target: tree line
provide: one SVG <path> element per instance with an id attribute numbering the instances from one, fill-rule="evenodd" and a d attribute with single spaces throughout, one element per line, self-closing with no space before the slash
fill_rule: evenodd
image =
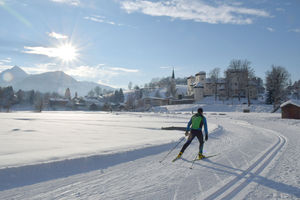
<path id="1" fill-rule="evenodd" d="M 51 93 L 40 93 L 42 92 L 32 90 L 28 91 L 19 90 L 15 93 L 12 86 L 7 86 L 9 87 L 0 87 L 0 111 L 4 109 L 4 110 L 9 111 L 11 107 L 12 106 L 18 104 L 22 105 L 23 106 L 34 106 L 36 110 L 41 111 L 44 105 L 49 103 L 50 98 L 61 98 L 63 97 L 59 94 L 55 92 Z"/>

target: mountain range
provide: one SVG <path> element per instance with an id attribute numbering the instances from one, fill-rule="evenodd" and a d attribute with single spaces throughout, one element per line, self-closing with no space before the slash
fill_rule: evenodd
<path id="1" fill-rule="evenodd" d="M 39 74 L 28 74 L 18 66 L 14 66 L 13 68 L 5 70 L 0 73 L 0 86 L 3 87 L 12 86 L 15 91 L 20 89 L 26 91 L 33 90 L 45 93 L 48 92 L 56 92 L 63 95 L 68 87 L 73 95 L 77 92 L 79 96 L 85 96 L 91 90 L 98 86 L 103 89 L 110 90 L 114 90 L 114 88 L 96 83 L 95 82 L 79 81 L 68 75 L 62 71 L 47 72 Z"/>

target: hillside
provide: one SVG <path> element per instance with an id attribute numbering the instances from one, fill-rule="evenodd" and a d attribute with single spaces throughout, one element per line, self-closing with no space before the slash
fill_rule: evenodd
<path id="1" fill-rule="evenodd" d="M 4 87 L 7 86 L 13 86 L 14 90 L 18 90 L 20 89 L 25 91 L 32 90 L 39 91 L 44 93 L 49 92 L 56 92 L 63 95 L 68 87 L 71 91 L 71 93 L 74 97 L 75 92 L 77 92 L 79 96 L 85 96 L 91 90 L 98 86 L 103 89 L 110 90 L 114 90 L 114 88 L 92 82 L 82 81 L 78 81 L 72 77 L 68 75 L 62 71 L 49 72 L 38 74 L 33 75 L 29 75 L 19 67 L 15 67 L 8 70 L 3 71 L 0 75 L 0 86 Z"/>
<path id="2" fill-rule="evenodd" d="M 25 78 L 29 76 L 26 72 L 19 67 L 18 66 L 14 66 L 13 68 L 5 70 L 4 71 L 0 73 L 0 86 L 4 87 L 8 86 L 12 86 L 19 82 L 20 81 L 24 80 Z"/>

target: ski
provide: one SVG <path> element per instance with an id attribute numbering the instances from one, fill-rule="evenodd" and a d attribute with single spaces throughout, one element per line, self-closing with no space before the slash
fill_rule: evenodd
<path id="1" fill-rule="evenodd" d="M 201 160 L 209 158 L 214 157 L 220 154 L 215 154 L 213 155 L 205 156 L 205 157 L 200 159 L 198 158 L 194 159 L 193 161 Z"/>
<path id="2" fill-rule="evenodd" d="M 193 168 L 195 161 L 201 160 L 213 157 L 218 155 L 221 153 L 216 154 L 203 157 L 205 158 L 198 159 L 200 158 L 195 158 L 192 162 L 191 167 L 190 165 L 190 169 L 194 169 Z"/>
<path id="3" fill-rule="evenodd" d="M 177 158 L 177 157 L 171 161 L 174 162 L 179 159 L 181 158 Z"/>

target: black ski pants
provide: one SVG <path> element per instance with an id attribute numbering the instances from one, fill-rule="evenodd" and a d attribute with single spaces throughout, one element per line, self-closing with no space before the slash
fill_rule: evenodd
<path id="1" fill-rule="evenodd" d="M 185 150 L 190 144 L 195 137 L 197 137 L 198 140 L 200 144 L 199 147 L 199 153 L 202 153 L 203 151 L 204 144 L 203 135 L 202 131 L 200 130 L 191 129 L 191 132 L 186 143 L 183 146 L 180 152 L 182 152 L 182 154 Z"/>

